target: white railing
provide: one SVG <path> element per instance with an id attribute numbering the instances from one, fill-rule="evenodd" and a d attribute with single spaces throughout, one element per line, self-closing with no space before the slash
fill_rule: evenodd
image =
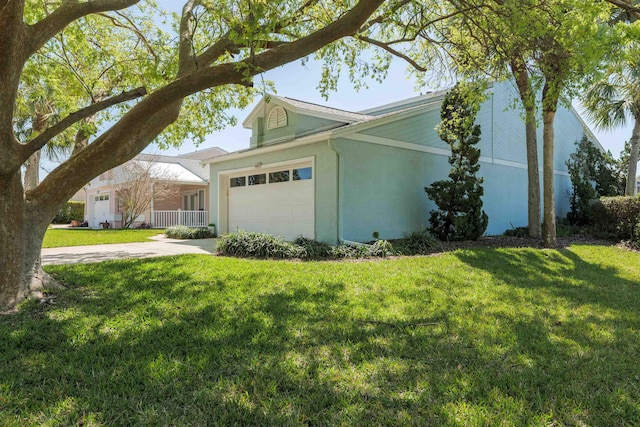
<path id="1" fill-rule="evenodd" d="M 154 210 L 152 213 L 152 224 L 154 228 L 164 228 L 177 225 L 184 225 L 190 227 L 206 227 L 208 224 L 208 211 L 178 210 L 166 210 L 160 211 Z"/>

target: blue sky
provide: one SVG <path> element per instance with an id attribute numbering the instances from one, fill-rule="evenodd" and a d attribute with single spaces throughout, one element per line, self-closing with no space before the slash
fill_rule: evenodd
<path id="1" fill-rule="evenodd" d="M 421 89 L 415 88 L 414 82 L 407 77 L 407 71 L 404 61 L 395 60 L 385 81 L 380 83 L 374 81 L 368 82 L 368 89 L 354 90 L 351 82 L 345 77 L 341 78 L 337 92 L 331 93 L 328 100 L 324 99 L 317 88 L 320 77 L 320 65 L 311 60 L 304 67 L 298 61 L 263 74 L 265 80 L 271 80 L 275 83 L 278 95 L 289 97 L 351 111 L 357 111 L 419 95 Z M 238 125 L 210 135 L 204 143 L 198 147 L 187 141 L 178 149 L 173 149 L 163 152 L 172 155 L 179 154 L 214 146 L 218 146 L 228 151 L 235 151 L 249 147 L 250 130 L 242 128 L 241 123 L 255 105 L 255 103 L 243 111 L 234 111 L 234 115 L 238 118 Z M 631 135 L 631 125 L 611 132 L 599 131 L 582 116 L 606 150 L 610 150 L 616 158 Z M 152 145 L 147 151 L 157 153 L 157 148 Z M 575 109 L 580 110 L 578 102 L 574 102 Z M 426 91 L 434 89 L 430 87 L 421 90 Z M 261 80 L 257 76 L 256 83 Z M 436 81 L 432 86 L 438 86 Z"/>
<path id="2" fill-rule="evenodd" d="M 324 99 L 317 88 L 321 74 L 320 64 L 310 59 L 304 66 L 298 61 L 265 73 L 262 78 L 273 81 L 278 95 L 289 97 L 351 111 L 357 111 L 419 95 L 421 91 L 425 92 L 440 86 L 437 82 L 432 82 L 429 88 L 416 89 L 413 81 L 408 78 L 406 63 L 399 59 L 395 59 L 384 82 L 371 81 L 367 83 L 368 88 L 357 91 L 353 89 L 353 84 L 344 76 L 340 80 L 337 91 L 330 94 L 328 100 Z M 251 131 L 242 128 L 241 123 L 260 99 L 256 98 L 255 103 L 243 111 L 233 111 L 232 114 L 239 120 L 237 125 L 209 135 L 203 144 L 196 146 L 190 141 L 184 141 L 181 147 L 159 152 L 157 145 L 152 144 L 144 151 L 149 153 L 175 155 L 216 146 L 220 147 L 230 152 L 248 148 Z M 605 149 L 611 151 L 616 159 L 631 134 L 631 126 L 608 132 L 600 131 L 585 120 Z M 179 12 L 183 2 L 174 0 L 158 0 L 159 4 L 169 10 Z M 48 161 L 43 161 L 43 168 L 49 170 L 57 165 Z M 261 78 L 257 76 L 255 80 L 257 85 Z M 47 172 L 41 171 L 41 179 Z"/>
<path id="3" fill-rule="evenodd" d="M 278 95 L 289 97 L 351 111 L 357 111 L 419 95 L 421 90 L 415 88 L 414 82 L 407 78 L 406 63 L 399 59 L 395 59 L 384 83 L 373 82 L 368 83 L 368 89 L 354 90 L 347 77 L 341 79 L 337 92 L 331 93 L 327 101 L 323 98 L 317 88 L 320 77 L 320 65 L 311 60 L 303 67 L 299 61 L 265 73 L 263 79 L 274 81 Z M 185 153 L 214 146 L 218 146 L 230 152 L 249 147 L 250 131 L 242 128 L 241 123 L 256 103 L 243 111 L 234 111 L 233 115 L 238 119 L 238 125 L 210 135 L 205 142 L 198 147 L 186 140 L 179 149 L 172 149 L 162 152 L 171 155 Z M 585 121 L 605 149 L 610 151 L 617 158 L 631 134 L 631 125 L 614 131 L 602 131 L 597 129 L 585 119 Z M 183 2 L 174 0 L 158 0 L 159 5 L 173 12 L 180 12 Z M 144 151 L 158 153 L 157 147 L 152 145 Z M 574 100 L 574 106 L 579 110 L 578 102 Z M 432 86 L 439 86 L 436 81 Z M 256 83 L 261 79 L 257 76 Z M 434 88 L 422 89 L 426 91 Z"/>

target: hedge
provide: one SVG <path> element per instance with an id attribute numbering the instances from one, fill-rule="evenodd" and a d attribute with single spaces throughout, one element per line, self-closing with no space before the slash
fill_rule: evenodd
<path id="1" fill-rule="evenodd" d="M 634 232 L 640 219 L 640 196 L 631 197 L 627 196 L 620 196 L 618 197 L 604 197 L 594 201 L 591 205 L 590 216 L 590 222 L 593 227 L 593 233 L 607 237 L 614 237 L 619 239 L 634 240 Z"/>
<path id="2" fill-rule="evenodd" d="M 83 221 L 84 219 L 84 202 L 74 201 L 69 201 L 60 209 L 54 218 L 52 222 L 54 224 L 69 224 L 72 220 Z"/>

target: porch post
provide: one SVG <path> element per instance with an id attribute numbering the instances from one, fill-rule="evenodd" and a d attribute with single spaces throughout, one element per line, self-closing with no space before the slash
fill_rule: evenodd
<path id="1" fill-rule="evenodd" d="M 154 213 L 154 181 L 152 180 L 150 185 L 151 189 L 151 194 L 150 213 L 150 217 L 148 222 L 149 226 L 153 227 L 155 222 Z"/>

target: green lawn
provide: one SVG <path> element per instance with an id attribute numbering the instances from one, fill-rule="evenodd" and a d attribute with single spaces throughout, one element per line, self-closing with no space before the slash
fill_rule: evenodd
<path id="1" fill-rule="evenodd" d="M 164 233 L 165 229 L 103 229 L 97 230 L 85 228 L 69 228 L 57 229 L 49 228 L 46 233 L 43 244 L 44 249 L 45 248 L 75 246 L 138 242 L 144 242 L 149 241 L 149 237 Z"/>
<path id="2" fill-rule="evenodd" d="M 567 250 L 505 249 L 475 249 L 434 256 L 358 262 L 297 262 L 245 260 L 204 256 L 191 256 L 46 267 L 68 287 L 55 292 L 54 304 L 27 303 L 17 312 L 0 317 L 0 426 L 45 425 L 255 425 L 372 426 L 376 425 L 455 426 L 639 426 L 640 422 L 640 255 L 612 247 L 574 246 Z"/>

